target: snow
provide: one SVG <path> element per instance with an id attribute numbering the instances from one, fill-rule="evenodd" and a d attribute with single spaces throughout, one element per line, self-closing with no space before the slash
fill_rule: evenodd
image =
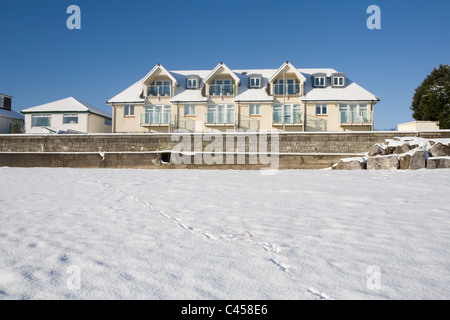
<path id="1" fill-rule="evenodd" d="M 450 185 L 450 170 L 376 171 L 286 170 L 267 175 L 257 170 L 141 170 L 119 169 L 13 168 L 2 167 L 0 171 L 0 299 L 450 299 L 450 217 L 448 197 Z M 71 281 L 79 275 L 79 290 Z"/>
<path id="2" fill-rule="evenodd" d="M 15 119 L 22 120 L 24 119 L 24 117 L 23 115 L 12 110 L 11 111 L 9 110 L 1 109 L 0 107 L 0 117 Z"/>
<path id="3" fill-rule="evenodd" d="M 89 111 L 96 114 L 109 118 L 111 118 L 111 112 L 108 112 L 94 106 L 86 102 L 81 101 L 72 97 L 63 99 L 41 105 L 29 108 L 22 110 L 22 112 L 26 113 L 49 112 L 84 112 Z"/>

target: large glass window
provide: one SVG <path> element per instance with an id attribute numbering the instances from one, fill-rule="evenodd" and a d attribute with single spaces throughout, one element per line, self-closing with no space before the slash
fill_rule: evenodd
<path id="1" fill-rule="evenodd" d="M 341 104 L 339 108 L 340 114 L 340 119 L 341 123 L 368 123 L 371 121 L 369 112 L 367 104 Z"/>
<path id="2" fill-rule="evenodd" d="M 32 116 L 32 127 L 47 127 L 51 126 L 51 115 L 49 114 L 35 114 L 33 115 Z"/>
<path id="3" fill-rule="evenodd" d="M 209 105 L 208 108 L 207 115 L 206 120 L 207 118 L 207 123 L 212 124 L 233 124 L 235 121 L 235 110 L 234 105 Z"/>
<path id="4" fill-rule="evenodd" d="M 292 95 L 299 94 L 300 92 L 300 86 L 298 81 L 294 79 L 289 79 L 283 80 L 285 79 L 279 79 L 274 85 L 274 89 L 275 95 L 284 95 L 285 93 L 288 95 Z"/>
<path id="5" fill-rule="evenodd" d="M 301 105 L 297 104 L 293 105 L 288 104 L 283 106 L 282 104 L 275 104 L 274 106 L 273 117 L 273 122 L 278 124 L 285 123 L 292 123 L 290 124 L 298 123 L 302 123 L 302 116 Z"/>
<path id="6" fill-rule="evenodd" d="M 146 110 L 144 122 L 146 124 L 169 124 L 171 119 L 171 106 L 169 105 L 164 106 L 160 105 L 154 105 L 150 106 L 146 106 Z"/>
<path id="7" fill-rule="evenodd" d="M 63 124 L 78 124 L 78 114 L 64 114 L 63 117 Z"/>
<path id="8" fill-rule="evenodd" d="M 147 95 L 150 96 L 170 96 L 171 90 L 171 81 L 167 80 L 168 81 L 154 81 L 151 85 L 147 87 Z"/>
<path id="9" fill-rule="evenodd" d="M 232 80 L 215 80 L 214 84 L 210 85 L 210 95 L 231 95 L 234 93 L 233 84 L 234 84 Z"/>

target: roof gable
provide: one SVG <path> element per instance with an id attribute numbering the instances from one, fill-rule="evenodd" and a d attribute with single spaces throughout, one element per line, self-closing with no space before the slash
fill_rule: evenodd
<path id="1" fill-rule="evenodd" d="M 269 79 L 269 83 L 272 83 L 277 77 L 280 73 L 287 69 L 292 71 L 298 78 L 298 79 L 302 81 L 306 81 L 306 79 L 301 72 L 298 71 L 290 62 L 286 61 Z"/>
<path id="2" fill-rule="evenodd" d="M 145 83 L 150 77 L 159 73 L 160 74 L 164 74 L 168 76 L 172 82 L 178 86 L 179 84 L 175 77 L 160 64 L 158 64 L 143 78 L 142 82 Z"/>
<path id="3" fill-rule="evenodd" d="M 232 77 L 235 81 L 237 85 L 240 85 L 240 78 L 231 70 L 222 62 L 220 62 L 212 71 L 212 72 L 203 79 L 204 83 L 208 83 L 209 78 L 210 79 L 217 73 L 222 69 Z"/>

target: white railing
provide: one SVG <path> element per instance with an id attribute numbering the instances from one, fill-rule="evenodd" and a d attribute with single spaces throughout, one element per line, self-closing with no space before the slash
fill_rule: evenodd
<path id="1" fill-rule="evenodd" d="M 149 126 L 154 125 L 169 125 L 174 124 L 174 115 L 172 115 L 170 111 L 167 111 L 163 112 L 153 112 L 141 113 L 140 116 L 140 124 L 145 126 L 145 125 Z"/>

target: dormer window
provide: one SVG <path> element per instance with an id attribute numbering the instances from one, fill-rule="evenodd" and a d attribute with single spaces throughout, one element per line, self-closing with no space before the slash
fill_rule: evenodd
<path id="1" fill-rule="evenodd" d="M 313 87 L 318 88 L 322 88 L 326 87 L 327 83 L 327 75 L 324 73 L 317 73 L 312 75 L 312 83 Z"/>
<path id="2" fill-rule="evenodd" d="M 317 87 L 321 87 L 325 86 L 325 77 L 315 77 L 315 86 Z"/>
<path id="3" fill-rule="evenodd" d="M 195 79 L 188 79 L 187 82 L 187 88 L 189 89 L 193 89 L 197 88 L 197 80 Z"/>
<path id="4" fill-rule="evenodd" d="M 187 76 L 186 77 L 186 89 L 199 89 L 200 83 L 200 77 L 197 75 L 189 75 Z"/>
<path id="5" fill-rule="evenodd" d="M 335 73 L 331 75 L 331 83 L 332 87 L 344 87 L 345 85 L 345 74 L 343 73 Z"/>
<path id="6" fill-rule="evenodd" d="M 255 75 L 249 75 L 249 88 L 261 88 L 262 84 L 262 77 L 263 76 L 254 74 Z"/>

